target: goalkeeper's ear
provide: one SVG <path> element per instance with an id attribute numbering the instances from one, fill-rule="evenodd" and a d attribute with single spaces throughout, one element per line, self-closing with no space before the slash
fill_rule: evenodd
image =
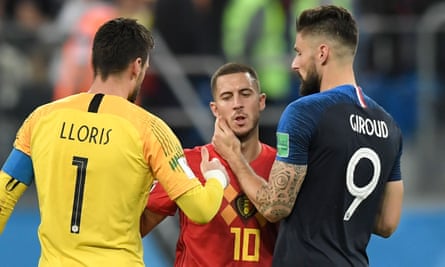
<path id="1" fill-rule="evenodd" d="M 17 202 L 23 194 L 28 187 L 28 186 L 21 182 L 15 179 L 6 173 L 0 170 L 0 234 L 2 233 L 5 226 Z"/>

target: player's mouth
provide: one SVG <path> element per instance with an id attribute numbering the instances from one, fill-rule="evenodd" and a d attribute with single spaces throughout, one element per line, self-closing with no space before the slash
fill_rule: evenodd
<path id="1" fill-rule="evenodd" d="M 238 126 L 242 126 L 246 124 L 247 122 L 247 116 L 246 116 L 242 114 L 238 114 L 234 116 L 234 123 Z"/>

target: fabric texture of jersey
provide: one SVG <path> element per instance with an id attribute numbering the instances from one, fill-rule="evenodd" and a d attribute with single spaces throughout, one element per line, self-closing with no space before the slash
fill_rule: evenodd
<path id="1" fill-rule="evenodd" d="M 375 218 L 386 182 L 401 180 L 400 161 L 402 146 L 402 134 L 395 121 L 374 101 L 362 93 L 361 89 L 347 84 L 327 91 L 300 98 L 290 104 L 283 113 L 277 129 L 277 160 L 296 165 L 307 165 L 307 173 L 290 215 L 281 222 L 273 263 L 275 267 L 298 266 L 315 266 L 319 267 L 330 266 L 368 266 L 368 259 L 366 249 L 373 227 Z"/>
<path id="2" fill-rule="evenodd" d="M 201 225 L 193 223 L 178 209 L 175 203 L 170 200 L 161 186 L 155 186 L 150 194 L 147 206 L 152 211 L 166 215 L 173 215 L 179 210 L 180 230 L 176 251 L 175 267 L 194 266 L 206 266 L 210 267 L 221 266 L 241 267 L 266 266 L 271 266 L 273 250 L 278 230 L 278 224 L 269 223 L 256 209 L 240 188 L 237 179 L 231 171 L 228 165 L 214 150 L 213 145 L 207 144 L 206 146 L 209 151 L 210 158 L 219 158 L 228 171 L 230 178 L 230 185 L 225 189 L 223 202 L 219 211 L 215 218 L 207 224 Z M 262 152 L 250 165 L 257 174 L 268 179 L 271 168 L 276 155 L 275 149 L 262 143 Z M 201 146 L 190 149 L 185 149 L 185 155 L 190 166 L 203 184 L 205 181 L 200 171 L 201 153 Z"/>
<path id="3" fill-rule="evenodd" d="M 164 186 L 170 198 L 175 199 L 188 190 L 199 185 L 199 181 L 186 174 L 184 169 L 189 167 L 178 161 L 185 162 L 181 144 L 168 126 L 158 118 L 121 97 L 106 95 L 101 98 L 89 93 L 82 93 L 39 107 L 27 118 L 18 133 L 13 147 L 30 156 L 33 165 L 41 218 L 41 223 L 38 230 L 41 247 L 40 267 L 75 266 L 144 266 L 142 255 L 143 251 L 139 228 L 140 217 L 144 209 L 150 188 L 155 178 Z"/>

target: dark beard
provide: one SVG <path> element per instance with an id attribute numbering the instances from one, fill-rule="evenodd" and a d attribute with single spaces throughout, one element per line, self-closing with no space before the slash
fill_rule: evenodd
<path id="1" fill-rule="evenodd" d="M 128 96 L 127 100 L 131 102 L 131 103 L 135 103 L 137 97 L 137 93 L 134 92 Z"/>
<path id="2" fill-rule="evenodd" d="M 133 103 L 135 103 L 139 94 L 139 93 L 141 89 L 142 84 L 145 78 L 145 71 L 144 73 L 140 73 L 137 78 L 137 82 L 138 81 L 136 86 L 130 94 L 128 95 L 127 100 Z"/>
<path id="3" fill-rule="evenodd" d="M 244 134 L 236 134 L 236 136 L 240 141 L 242 143 L 246 141 L 246 139 L 247 141 L 249 137 L 251 132 L 248 132 Z"/>
<path id="4" fill-rule="evenodd" d="M 256 127 L 258 126 L 258 121 L 253 128 L 246 132 L 242 134 L 236 133 L 235 134 L 236 136 L 240 141 L 242 143 L 246 142 L 255 132 Z"/>
<path id="5" fill-rule="evenodd" d="M 130 94 L 127 98 L 127 100 L 133 103 L 135 103 L 138 95 L 139 93 L 139 89 L 137 88 L 135 88 Z"/>
<path id="6" fill-rule="evenodd" d="M 301 83 L 300 86 L 300 91 L 299 91 L 301 96 L 306 96 L 311 94 L 318 93 L 320 92 L 321 80 L 319 76 L 317 75 L 315 71 L 309 71 L 305 81 L 300 75 L 299 75 Z"/>

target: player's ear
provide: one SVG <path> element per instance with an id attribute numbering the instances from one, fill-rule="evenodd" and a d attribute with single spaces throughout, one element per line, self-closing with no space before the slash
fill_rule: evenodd
<path id="1" fill-rule="evenodd" d="M 330 50 L 328 45 L 324 44 L 321 44 L 319 47 L 318 55 L 318 59 L 321 65 L 327 64 L 326 63 L 328 59 Z"/>
<path id="2" fill-rule="evenodd" d="M 259 102 L 260 107 L 260 111 L 263 111 L 265 109 L 266 105 L 266 101 L 267 95 L 264 93 L 260 93 Z"/>
<path id="3" fill-rule="evenodd" d="M 209 106 L 212 112 L 215 117 L 218 117 L 219 114 L 218 111 L 216 104 L 214 101 L 211 101 L 209 104 Z"/>
<path id="4" fill-rule="evenodd" d="M 133 78 L 137 78 L 142 70 L 144 66 L 143 67 L 142 59 L 139 57 L 130 63 L 130 68 L 131 76 L 132 80 Z"/>

